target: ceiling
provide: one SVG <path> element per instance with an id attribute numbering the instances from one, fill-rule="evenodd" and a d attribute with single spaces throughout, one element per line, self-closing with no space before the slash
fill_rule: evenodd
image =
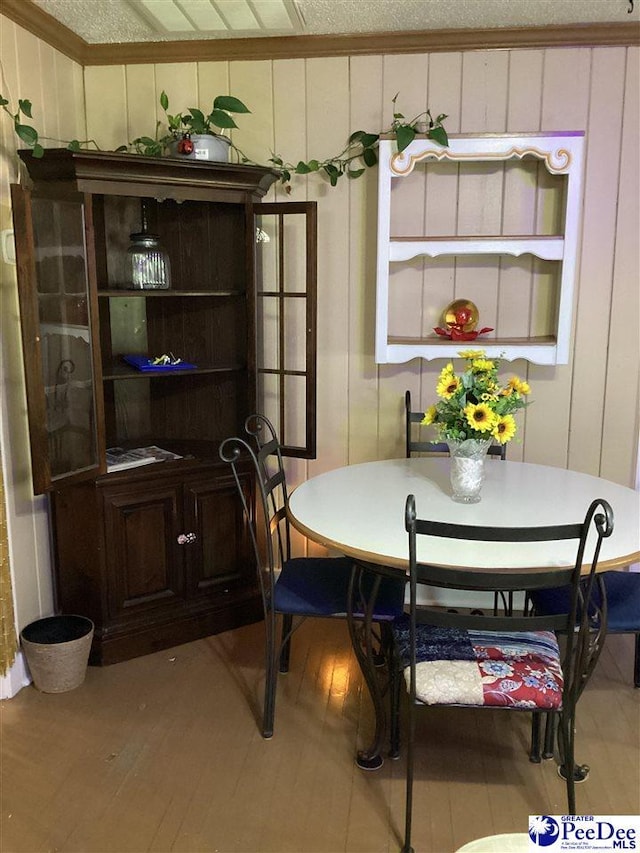
<path id="1" fill-rule="evenodd" d="M 608 23 L 624 23 L 640 20 L 640 0 L 493 0 L 32 0 L 36 5 L 89 44 L 109 44 L 280 36 L 423 31 L 454 29 L 480 29 Z"/>

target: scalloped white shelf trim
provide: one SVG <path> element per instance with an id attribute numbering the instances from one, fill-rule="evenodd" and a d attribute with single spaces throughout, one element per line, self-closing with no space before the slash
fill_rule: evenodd
<path id="1" fill-rule="evenodd" d="M 564 258 L 564 237 L 491 237 L 481 237 L 399 238 L 391 238 L 389 245 L 389 262 L 406 261 L 418 256 L 425 255 L 432 257 L 447 255 L 463 255 L 486 254 L 521 256 L 528 253 L 544 260 L 559 261 Z"/>
<path id="2" fill-rule="evenodd" d="M 445 339 L 436 340 L 432 343 L 426 343 L 422 340 L 411 343 L 406 342 L 400 343 L 388 342 L 386 348 L 386 363 L 401 364 L 416 358 L 433 359 L 451 359 L 457 357 L 459 351 L 471 349 L 482 349 L 488 358 L 498 358 L 504 361 L 513 361 L 521 358 L 540 365 L 553 365 L 558 363 L 557 343 L 553 341 L 545 342 L 521 342 L 515 343 L 480 337 L 472 341 L 464 341 L 452 342 Z"/>

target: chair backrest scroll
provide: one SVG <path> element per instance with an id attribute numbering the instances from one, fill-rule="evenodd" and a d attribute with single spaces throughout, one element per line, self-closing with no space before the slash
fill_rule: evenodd
<path id="1" fill-rule="evenodd" d="M 271 476 L 266 468 L 266 459 L 260 460 L 260 450 L 256 453 L 249 443 L 241 437 L 230 437 L 222 442 L 219 449 L 219 457 L 231 467 L 243 510 L 247 533 L 252 546 L 266 616 L 273 598 L 277 570 L 289 556 L 289 539 L 286 521 L 286 506 L 279 487 L 279 475 Z M 243 485 L 242 474 L 246 475 L 247 465 L 251 469 L 255 486 L 255 500 Z"/>

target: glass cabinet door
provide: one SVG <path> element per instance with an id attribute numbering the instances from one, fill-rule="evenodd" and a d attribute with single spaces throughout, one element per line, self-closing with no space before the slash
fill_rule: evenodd
<path id="1" fill-rule="evenodd" d="M 257 370 L 259 411 L 267 415 L 277 430 L 284 455 L 303 458 L 316 458 L 316 377 L 317 319 L 316 269 L 317 263 L 317 210 L 315 201 L 255 204 L 257 351 Z"/>
<path id="2" fill-rule="evenodd" d="M 86 238 L 85 205 L 80 197 L 64 198 L 40 197 L 14 186 L 12 192 L 18 263 L 18 277 L 32 454 L 34 492 L 38 494 L 58 485 L 67 478 L 81 479 L 97 474 L 100 462 L 96 409 L 96 384 Z"/>

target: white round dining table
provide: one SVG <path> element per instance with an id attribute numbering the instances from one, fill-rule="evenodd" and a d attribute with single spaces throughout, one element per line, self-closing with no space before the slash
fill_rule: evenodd
<path id="1" fill-rule="evenodd" d="M 408 567 L 408 537 L 405 527 L 405 503 L 409 493 L 415 496 L 417 517 L 436 521 L 483 526 L 512 527 L 581 523 L 593 499 L 604 498 L 611 505 L 614 517 L 613 535 L 603 541 L 598 567 L 600 571 L 623 568 L 640 559 L 640 494 L 632 489 L 589 474 L 531 463 L 486 460 L 481 502 L 474 504 L 463 504 L 452 501 L 449 477 L 449 458 L 423 458 L 375 461 L 338 468 L 311 478 L 294 489 L 289 498 L 289 518 L 294 527 L 313 541 L 364 562 L 393 567 Z M 573 542 L 504 543 L 454 540 L 434 537 L 419 537 L 418 560 L 445 567 L 462 567 L 506 571 L 510 568 L 541 568 L 574 566 L 576 553 Z"/>
<path id="2" fill-rule="evenodd" d="M 613 534 L 602 541 L 598 570 L 621 570 L 640 559 L 640 496 L 636 491 L 595 476 L 569 470 L 529 463 L 487 460 L 481 501 L 472 505 L 453 502 L 449 477 L 450 459 L 417 457 L 363 463 L 332 470 L 311 478 L 294 489 L 289 498 L 288 515 L 293 526 L 311 540 L 352 558 L 360 567 L 408 569 L 409 557 L 408 533 L 405 528 L 406 496 L 414 494 L 417 517 L 434 521 L 478 526 L 525 527 L 582 523 L 593 500 L 604 499 L 611 505 L 614 519 Z M 517 569 L 533 572 L 575 566 L 576 540 L 509 543 L 419 536 L 417 546 L 417 561 L 449 568 L 488 570 L 504 573 Z M 371 746 L 357 753 L 356 763 L 363 769 L 378 769 L 383 763 L 381 752 L 386 725 L 382 694 L 370 652 L 364 653 L 350 612 L 348 616 L 353 647 L 367 684 L 375 710 L 375 732 Z M 589 558 L 592 552 L 588 539 L 584 557 Z M 585 778 L 589 769 L 580 767 L 581 778 Z"/>

